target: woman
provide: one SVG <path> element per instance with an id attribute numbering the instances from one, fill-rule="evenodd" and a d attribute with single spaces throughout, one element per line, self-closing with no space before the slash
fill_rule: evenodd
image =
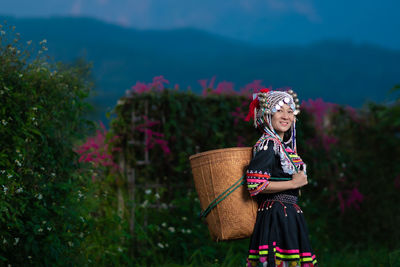
<path id="1" fill-rule="evenodd" d="M 247 186 L 252 197 L 257 199 L 259 207 L 253 233 L 251 237 L 247 262 L 247 266 L 276 266 L 280 267 L 293 266 L 310 267 L 318 265 L 309 241 L 307 227 L 301 210 L 297 203 L 299 188 L 307 184 L 307 178 L 305 165 L 297 154 L 295 128 L 296 116 L 299 112 L 299 108 L 297 96 L 292 90 L 286 91 L 272 91 L 268 89 L 262 89 L 256 96 L 250 106 L 250 110 L 247 120 L 254 115 L 254 125 L 264 133 L 254 146 L 253 157 L 246 172 Z"/>

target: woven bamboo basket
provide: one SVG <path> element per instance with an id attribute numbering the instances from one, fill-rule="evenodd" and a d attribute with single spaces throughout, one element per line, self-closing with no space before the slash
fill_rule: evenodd
<path id="1" fill-rule="evenodd" d="M 209 204 L 222 193 L 241 178 L 244 174 L 252 156 L 252 147 L 235 148 L 219 149 L 200 153 L 190 156 L 190 161 L 196 190 L 198 194 L 202 210 L 206 209 Z M 247 190 L 246 186 L 243 185 L 238 188 L 222 201 L 207 215 L 206 220 L 211 236 L 215 241 L 246 238 L 252 234 L 257 212 L 257 202 L 251 198 Z"/>

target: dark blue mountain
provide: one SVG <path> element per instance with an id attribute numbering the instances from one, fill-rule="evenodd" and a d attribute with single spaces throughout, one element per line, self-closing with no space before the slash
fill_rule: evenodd
<path id="1" fill-rule="evenodd" d="M 15 25 L 23 40 L 31 40 L 35 43 L 47 38 L 49 55 L 60 61 L 71 62 L 79 58 L 83 58 L 93 63 L 93 72 L 96 83 L 96 95 L 92 100 L 103 114 L 107 107 L 112 108 L 118 99 L 137 81 L 150 82 L 154 76 L 162 75 L 171 82 L 171 86 L 178 82 L 183 89 L 190 85 L 192 90 L 199 92 L 201 88 L 197 81 L 201 79 L 206 79 L 216 75 L 218 82 L 223 80 L 234 82 L 237 89 L 254 80 L 263 80 L 266 86 L 281 87 L 292 87 L 299 92 L 301 99 L 316 98 L 321 97 L 327 101 L 359 107 L 368 100 L 378 102 L 388 99 L 387 91 L 400 82 L 400 51 L 390 50 L 380 47 L 366 44 L 362 45 L 336 40 L 324 41 L 304 46 L 257 46 L 192 29 L 187 29 L 156 31 L 142 31 L 118 26 L 87 18 L 73 18 L 21 19 L 0 17 L 2 22 L 6 18 L 8 25 Z"/>

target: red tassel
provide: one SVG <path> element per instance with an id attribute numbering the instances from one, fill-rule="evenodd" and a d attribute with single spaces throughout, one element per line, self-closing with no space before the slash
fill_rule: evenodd
<path id="1" fill-rule="evenodd" d="M 246 115 L 245 121 L 250 121 L 251 118 L 254 118 L 254 110 L 255 108 L 259 108 L 259 101 L 257 96 L 251 103 L 249 107 L 249 111 L 247 117 Z M 259 91 L 261 93 L 267 93 L 271 90 L 268 88 L 264 88 Z"/>
<path id="2" fill-rule="evenodd" d="M 250 121 L 250 119 L 254 117 L 254 109 L 259 107 L 259 103 L 258 98 L 254 99 L 250 104 L 249 108 L 249 112 L 245 119 L 245 121 Z"/>

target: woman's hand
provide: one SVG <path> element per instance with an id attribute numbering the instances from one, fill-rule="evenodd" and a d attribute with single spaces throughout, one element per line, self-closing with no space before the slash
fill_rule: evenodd
<path id="1" fill-rule="evenodd" d="M 299 172 L 292 175 L 292 179 L 291 181 L 294 188 L 299 188 L 308 184 L 307 175 L 303 172 L 305 171 L 299 171 Z"/>

